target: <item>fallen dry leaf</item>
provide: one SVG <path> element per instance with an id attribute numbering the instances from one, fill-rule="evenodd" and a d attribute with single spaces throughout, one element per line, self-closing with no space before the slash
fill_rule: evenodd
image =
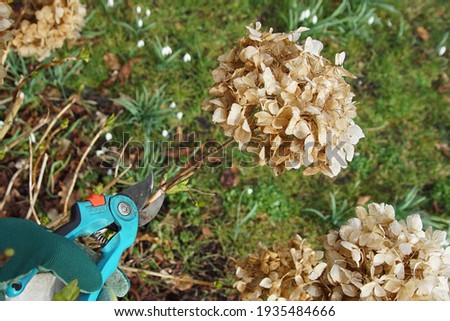
<path id="1" fill-rule="evenodd" d="M 366 204 L 370 199 L 372 197 L 369 195 L 363 195 L 359 197 L 358 196 L 357 205 L 362 206 Z"/>
<path id="2" fill-rule="evenodd" d="M 420 39 L 424 41 L 428 41 L 430 37 L 428 32 L 423 26 L 419 26 L 416 30 L 416 34 Z"/>
<path id="3" fill-rule="evenodd" d="M 449 157 L 450 155 L 450 149 L 447 143 L 436 143 L 435 145 L 436 149 L 440 151 L 444 156 Z"/>
<path id="4" fill-rule="evenodd" d="M 113 71 L 118 70 L 120 70 L 121 66 L 119 59 L 117 55 L 112 53 L 106 53 L 103 57 L 103 59 L 109 70 Z"/>
<path id="5" fill-rule="evenodd" d="M 133 64 L 134 64 L 140 61 L 142 59 L 140 58 L 133 58 L 125 63 L 120 69 L 119 73 L 120 85 L 123 86 L 127 80 L 128 80 L 131 75 L 132 69 Z"/>
<path id="6" fill-rule="evenodd" d="M 239 170 L 235 167 L 233 166 L 229 169 L 223 170 L 220 180 L 221 185 L 226 188 L 229 188 L 237 186 L 239 182 Z"/>

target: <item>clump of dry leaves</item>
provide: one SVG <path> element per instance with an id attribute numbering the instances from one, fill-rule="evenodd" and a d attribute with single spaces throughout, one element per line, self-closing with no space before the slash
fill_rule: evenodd
<path id="1" fill-rule="evenodd" d="M 320 261 L 323 256 L 323 252 L 319 251 L 315 252 L 307 242 L 298 235 L 291 239 L 289 243 L 284 245 L 275 245 L 270 249 L 261 244 L 259 254 L 252 254 L 236 262 L 237 268 L 236 274 L 238 279 L 235 285 L 241 295 L 241 299 L 246 300 L 311 300 L 323 295 L 322 287 L 318 279 L 327 265 Z"/>
<path id="2" fill-rule="evenodd" d="M 333 177 L 352 160 L 354 153 L 354 146 L 364 135 L 360 127 L 354 123 L 356 112 L 354 95 L 343 77 L 355 77 L 343 68 L 345 53 L 336 54 L 335 65 L 320 55 L 323 46 L 321 42 L 308 37 L 303 45 L 296 44 L 302 32 L 309 29 L 304 27 L 288 34 L 261 31 L 261 24 L 257 23 L 255 28 L 248 26 L 248 37 L 244 38 L 230 52 L 219 57 L 220 66 L 213 71 L 214 85 L 208 92 L 215 97 L 204 101 L 203 108 L 213 112 L 212 120 L 221 126 L 226 136 L 232 136 L 239 144 L 240 148 L 256 154 L 260 165 L 267 164 L 273 168 L 276 175 L 288 170 L 305 166 L 304 175 L 311 175 L 321 172 L 328 176 Z"/>
<path id="3" fill-rule="evenodd" d="M 8 43 L 12 38 L 12 34 L 10 29 L 14 21 L 10 18 L 12 11 L 11 7 L 5 1 L 1 1 L 0 4 L 0 58 L 1 62 L 0 67 L 0 85 L 2 85 L 5 75 L 6 77 L 6 72 L 3 65 L 7 52 L 7 47 Z"/>
<path id="4" fill-rule="evenodd" d="M 303 285 L 307 290 L 312 280 L 316 280 L 314 286 L 315 291 L 307 296 L 294 296 L 300 300 L 312 298 L 318 300 L 449 300 L 450 254 L 450 247 L 444 248 L 446 233 L 442 231 L 434 231 L 430 226 L 424 232 L 420 215 L 410 215 L 405 222 L 396 220 L 393 207 L 389 205 L 372 203 L 367 208 L 361 207 L 356 208 L 357 217 L 351 219 L 337 231 L 331 231 L 324 239 L 325 257 L 323 262 L 315 261 L 314 268 L 295 265 L 292 260 L 285 260 L 291 266 L 277 267 L 270 271 L 275 275 L 284 275 L 286 270 L 294 270 L 296 274 L 308 276 L 303 278 Z M 251 265 L 238 263 L 238 281 L 235 285 L 240 293 L 242 299 L 257 299 L 249 294 L 249 290 L 241 284 L 256 284 L 263 281 L 265 276 Z M 287 287 L 281 296 L 292 300 L 293 287 Z M 257 298 L 265 298 L 270 294 L 259 285 L 259 290 L 267 294 L 259 294 Z M 275 278 L 270 280 L 276 285 L 279 279 Z M 242 261 L 248 262 L 254 255 Z M 252 293 L 257 292 L 252 285 Z"/>
<path id="5" fill-rule="evenodd" d="M 81 4 L 79 0 L 31 0 L 30 5 L 25 8 L 24 18 L 21 22 L 12 41 L 13 48 L 18 52 L 18 54 L 25 57 L 34 56 L 40 61 L 49 56 L 54 49 L 62 48 L 65 42 L 73 42 L 79 38 L 81 29 L 84 23 L 84 18 L 86 14 L 86 10 L 85 6 Z"/>

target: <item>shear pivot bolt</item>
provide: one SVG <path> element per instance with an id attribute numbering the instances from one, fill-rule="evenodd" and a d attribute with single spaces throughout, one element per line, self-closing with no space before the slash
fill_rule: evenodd
<path id="1" fill-rule="evenodd" d="M 131 213 L 131 209 L 129 204 L 125 202 L 122 202 L 118 204 L 118 210 L 120 214 L 125 216 L 130 214 Z"/>

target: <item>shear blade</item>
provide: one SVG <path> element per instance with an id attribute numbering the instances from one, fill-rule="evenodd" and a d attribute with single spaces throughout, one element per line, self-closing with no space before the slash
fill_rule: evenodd
<path id="1" fill-rule="evenodd" d="M 153 219 L 158 213 L 164 201 L 165 195 L 163 194 L 145 208 L 139 211 L 139 226 L 141 226 L 145 225 Z"/>
<path id="2" fill-rule="evenodd" d="M 134 185 L 118 193 L 127 196 L 133 200 L 137 207 L 140 212 L 145 206 L 147 202 L 151 195 L 153 188 L 153 173 L 151 172 L 145 180 Z"/>

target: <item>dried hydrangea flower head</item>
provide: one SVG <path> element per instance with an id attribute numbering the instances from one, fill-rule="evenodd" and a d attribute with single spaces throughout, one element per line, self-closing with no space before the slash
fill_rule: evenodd
<path id="1" fill-rule="evenodd" d="M 4 1 L 0 1 L 0 58 L 1 62 L 0 67 L 0 85 L 4 84 L 3 83 L 4 77 L 6 76 L 6 72 L 3 65 L 4 60 L 7 53 L 7 49 L 8 43 L 12 38 L 12 34 L 10 28 L 14 22 L 10 17 L 12 10 L 8 3 Z"/>
<path id="2" fill-rule="evenodd" d="M 289 243 L 284 245 L 275 245 L 270 249 L 261 244 L 259 254 L 252 254 L 236 262 L 237 270 L 236 274 L 238 279 L 234 286 L 239 292 L 242 300 L 313 300 L 324 295 L 318 279 L 327 265 L 324 263 L 318 263 L 323 256 L 323 252 L 313 250 L 307 242 L 298 235 L 291 239 Z"/>
<path id="3" fill-rule="evenodd" d="M 443 248 L 446 241 L 446 233 L 442 231 L 435 231 L 430 227 L 424 231 L 420 215 L 410 215 L 405 221 L 396 221 L 393 206 L 373 203 L 368 206 L 368 211 L 363 207 L 356 207 L 357 217 L 350 220 L 338 230 L 328 234 L 324 243 L 325 249 L 325 256 L 328 266 L 323 278 L 325 283 L 331 290 L 330 299 L 335 300 L 449 300 L 450 254 L 450 247 Z"/>
<path id="4" fill-rule="evenodd" d="M 27 11 L 25 15 L 25 19 L 21 21 L 16 34 L 12 42 L 13 47 L 20 55 L 25 57 L 34 56 L 40 61 L 49 56 L 54 49 L 61 48 L 65 42 L 73 42 L 79 38 L 81 29 L 84 23 L 84 18 L 86 14 L 85 6 L 81 4 L 79 0 L 33 0 L 31 7 L 36 9 L 35 11 L 31 10 Z"/>
<path id="5" fill-rule="evenodd" d="M 364 136 L 359 126 L 355 124 L 356 110 L 353 100 L 354 95 L 343 77 L 355 77 L 343 68 L 345 53 L 337 54 L 335 65 L 320 55 L 323 46 L 321 42 L 308 37 L 304 45 L 296 44 L 302 32 L 309 29 L 304 27 L 288 34 L 261 31 L 261 24 L 257 23 L 255 28 L 249 25 L 247 37 L 240 40 L 239 44 L 228 53 L 219 57 L 220 66 L 213 71 L 214 85 L 208 92 L 215 97 L 204 101 L 203 108 L 213 112 L 213 122 L 218 124 L 223 128 L 225 135 L 233 137 L 239 144 L 240 148 L 256 154 L 260 165 L 267 164 L 273 168 L 276 175 L 288 170 L 306 166 L 305 175 L 311 175 L 321 172 L 330 177 L 337 175 L 354 156 L 354 145 Z"/>
<path id="6" fill-rule="evenodd" d="M 450 300 L 449 282 L 450 272 L 450 247 L 443 248 L 446 242 L 446 233 L 442 231 L 434 231 L 430 226 L 424 232 L 420 215 L 411 215 L 404 221 L 396 221 L 393 207 L 389 205 L 372 203 L 367 208 L 361 207 L 356 208 L 357 217 L 351 219 L 338 230 L 332 231 L 324 237 L 324 259 L 299 237 L 294 238 L 289 244 L 276 246 L 271 249 L 263 247 L 258 255 L 253 254 L 243 259 L 237 261 L 237 281 L 235 285 L 243 300 L 270 300 L 274 299 L 301 300 L 384 300 L 392 301 L 415 300 Z"/>

